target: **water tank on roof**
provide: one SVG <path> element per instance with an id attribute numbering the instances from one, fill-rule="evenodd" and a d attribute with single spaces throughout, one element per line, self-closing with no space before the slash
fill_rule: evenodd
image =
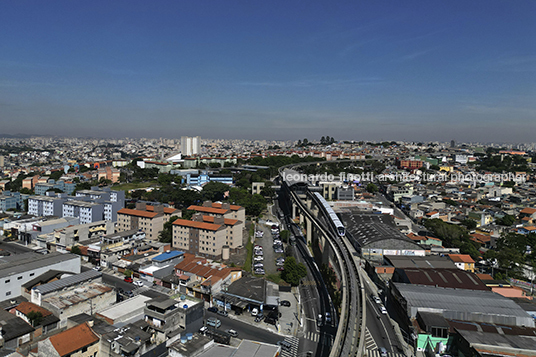
<path id="1" fill-rule="evenodd" d="M 186 336 L 189 341 L 193 339 L 193 333 L 187 333 Z"/>
<path id="2" fill-rule="evenodd" d="M 186 305 L 185 303 L 183 306 L 184 309 L 187 309 L 188 307 L 187 303 Z"/>
<path id="3" fill-rule="evenodd" d="M 186 336 L 181 336 L 181 343 L 183 343 L 183 344 L 187 342 L 188 340 Z"/>
<path id="4" fill-rule="evenodd" d="M 185 295 L 181 295 L 180 298 L 183 302 L 186 298 L 186 296 Z"/>

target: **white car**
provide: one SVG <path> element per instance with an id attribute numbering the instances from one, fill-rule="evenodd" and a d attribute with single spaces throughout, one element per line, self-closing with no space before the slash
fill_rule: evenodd
<path id="1" fill-rule="evenodd" d="M 381 305 L 380 310 L 382 314 L 387 314 L 387 311 L 385 307 L 383 305 L 382 307 Z"/>
<path id="2" fill-rule="evenodd" d="M 144 286 L 143 282 L 141 280 L 137 280 L 134 282 L 134 286 L 135 284 L 136 286 L 140 287 Z"/>
<path id="3" fill-rule="evenodd" d="M 262 261 L 264 260 L 263 256 L 255 256 L 254 261 Z"/>
<path id="4" fill-rule="evenodd" d="M 374 296 L 374 299 L 375 303 L 380 304 L 382 303 L 381 299 L 377 296 Z"/>

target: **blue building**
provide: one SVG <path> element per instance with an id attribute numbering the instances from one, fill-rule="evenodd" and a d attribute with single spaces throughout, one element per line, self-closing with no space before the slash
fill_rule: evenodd
<path id="1" fill-rule="evenodd" d="M 22 209 L 23 203 L 23 201 L 20 192 L 3 191 L 1 195 L 0 196 L 0 211 L 4 212 L 11 209 L 19 210 Z"/>
<path id="2" fill-rule="evenodd" d="M 220 182 L 229 185 L 233 185 L 233 176 L 226 174 L 209 174 L 206 172 L 199 174 L 192 174 L 188 173 L 185 180 L 183 177 L 182 183 L 186 183 L 189 186 L 201 186 L 209 182 Z"/>

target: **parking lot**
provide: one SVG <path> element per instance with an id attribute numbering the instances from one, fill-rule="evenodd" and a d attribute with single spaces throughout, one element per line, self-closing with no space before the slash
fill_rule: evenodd
<path id="1" fill-rule="evenodd" d="M 276 259 L 285 256 L 284 252 L 276 253 L 273 248 L 274 239 L 271 231 L 271 227 L 263 223 L 256 224 L 256 231 L 262 231 L 263 233 L 262 238 L 256 236 L 254 244 L 258 245 L 263 247 L 263 261 L 260 262 L 263 263 L 265 274 L 273 274 L 278 272 L 277 270 Z M 253 258 L 253 264 L 257 263 Z M 254 251 L 254 258 L 255 256 L 255 249 Z"/>

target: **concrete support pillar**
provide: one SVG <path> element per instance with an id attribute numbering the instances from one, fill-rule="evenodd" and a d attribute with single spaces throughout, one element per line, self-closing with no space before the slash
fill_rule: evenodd
<path id="1" fill-rule="evenodd" d="M 306 239 L 308 244 L 312 242 L 313 238 L 313 225 L 311 220 L 310 219 L 306 219 Z"/>

